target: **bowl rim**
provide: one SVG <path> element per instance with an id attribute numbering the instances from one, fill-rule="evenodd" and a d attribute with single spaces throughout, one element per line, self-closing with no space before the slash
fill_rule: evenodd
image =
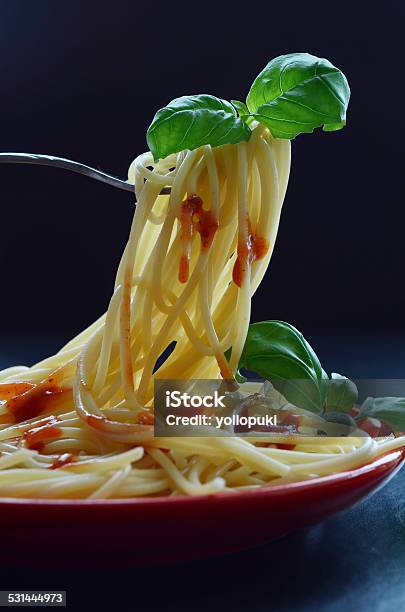
<path id="1" fill-rule="evenodd" d="M 78 508 L 94 508 L 99 510 L 105 508 L 140 506 L 144 508 L 149 506 L 185 504 L 192 506 L 208 501 L 219 502 L 241 500 L 249 498 L 270 497 L 281 497 L 295 491 L 319 489 L 326 485 L 333 484 L 346 480 L 351 480 L 373 471 L 378 468 L 393 463 L 388 475 L 392 476 L 405 464 L 405 447 L 400 447 L 376 456 L 368 462 L 355 468 L 307 480 L 270 486 L 233 492 L 224 492 L 195 496 L 180 495 L 174 496 L 100 499 L 61 499 L 39 498 L 12 498 L 0 497 L 0 509 L 12 506 L 51 508 L 65 507 Z"/>

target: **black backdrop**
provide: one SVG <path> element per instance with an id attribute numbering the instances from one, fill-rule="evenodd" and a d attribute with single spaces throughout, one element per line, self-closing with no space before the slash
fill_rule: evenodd
<path id="1" fill-rule="evenodd" d="M 124 176 L 131 159 L 146 148 L 145 133 L 155 111 L 177 95 L 207 92 L 226 98 L 243 99 L 252 80 L 270 58 L 290 51 L 308 51 L 328 58 L 345 72 L 353 89 L 347 128 L 338 133 L 299 136 L 294 142 L 292 172 L 275 253 L 268 274 L 256 296 L 252 319 L 282 318 L 299 326 L 305 333 L 332 328 L 336 330 L 404 330 L 405 293 L 403 286 L 404 237 L 402 184 L 403 80 L 402 33 L 404 10 L 399 2 L 384 1 L 379 8 L 367 2 L 314 1 L 281 3 L 232 4 L 219 2 L 149 3 L 115 1 L 106 8 L 98 2 L 11 1 L 2 3 L 0 26 L 1 123 L 0 150 L 39 152 L 69 157 Z M 128 233 L 133 204 L 131 195 L 59 170 L 18 166 L 0 166 L 1 220 L 1 303 L 0 332 L 45 333 L 56 330 L 65 337 L 79 331 L 104 311 L 111 291 L 115 270 Z"/>
<path id="2" fill-rule="evenodd" d="M 255 75 L 271 57 L 295 50 L 326 56 L 345 71 L 352 86 L 352 98 L 347 129 L 337 133 L 303 136 L 294 141 L 292 175 L 271 268 L 254 301 L 253 319 L 277 317 L 293 322 L 307 334 L 327 337 L 330 329 L 342 339 L 358 331 L 399 332 L 393 355 L 399 355 L 405 325 L 403 275 L 404 258 L 401 139 L 403 135 L 403 9 L 399 0 L 380 2 L 378 8 L 369 1 L 303 0 L 259 3 L 189 2 L 186 9 L 180 1 L 164 3 L 114 0 L 108 10 L 98 1 L 4 0 L 0 3 L 0 150 L 40 152 L 71 157 L 124 176 L 130 160 L 145 148 L 145 132 L 155 110 L 177 95 L 200 92 L 241 99 Z M 366 609 L 371 597 L 377 607 L 399 594 L 402 534 L 395 532 L 400 504 L 398 490 L 388 491 L 384 502 L 377 496 L 365 507 L 316 528 L 251 552 L 212 561 L 171 567 L 137 569 L 135 583 L 133 568 L 99 571 L 73 569 L 62 572 L 50 553 L 54 569 L 30 568 L 24 571 L 2 567 L 2 588 L 67 588 L 69 606 L 111 604 L 126 609 L 133 599 L 138 605 L 146 592 L 148 609 L 224 609 L 230 600 L 234 609 L 250 609 L 330 610 L 341 596 L 344 608 Z M 41 357 L 103 313 L 111 291 L 114 274 L 128 231 L 132 208 L 131 195 L 54 169 L 0 166 L 0 366 Z M 372 556 L 364 534 L 378 515 L 388 517 L 378 529 Z M 333 367 L 350 376 L 346 344 L 342 347 L 342 370 L 333 357 Z M 381 377 L 381 366 L 388 352 L 376 353 L 375 375 Z M 202 581 L 197 588 L 196 576 L 220 575 L 225 579 Z M 371 355 L 373 338 L 363 346 L 362 355 Z M 38 338 L 53 337 L 38 347 L 27 332 Z M 355 365 L 353 375 L 371 375 Z M 324 561 L 332 558 L 334 571 Z M 291 589 L 291 567 L 295 588 Z"/>

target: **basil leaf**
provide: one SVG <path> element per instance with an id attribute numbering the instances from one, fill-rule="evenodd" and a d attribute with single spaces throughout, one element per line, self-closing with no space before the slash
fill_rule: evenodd
<path id="1" fill-rule="evenodd" d="M 235 100 L 231 100 L 231 102 L 237 111 L 242 120 L 244 120 L 246 124 L 250 126 L 254 121 L 254 117 L 250 115 L 249 111 L 245 103 L 240 101 Z"/>
<path id="2" fill-rule="evenodd" d="M 161 159 L 172 153 L 187 149 L 192 150 L 208 144 L 213 147 L 225 144 L 236 143 L 249 140 L 251 131 L 244 121 L 238 117 L 235 108 L 229 102 L 210 95 L 203 94 L 191 96 L 185 96 L 175 99 L 157 112 L 147 132 L 147 142 L 155 160 Z"/>
<path id="3" fill-rule="evenodd" d="M 357 428 L 355 420 L 349 415 L 339 411 L 330 411 L 323 413 L 323 417 L 327 422 L 345 425 L 344 426 Z"/>
<path id="4" fill-rule="evenodd" d="M 238 113 L 240 117 L 242 117 L 250 114 L 248 109 L 245 103 L 240 101 L 235 100 L 231 100 L 232 105 L 234 106 Z"/>
<path id="5" fill-rule="evenodd" d="M 316 127 L 324 126 L 324 131 L 333 131 L 342 128 L 346 122 L 346 111 L 350 96 L 350 90 L 345 75 L 327 60 L 305 53 L 293 53 L 273 59 L 256 78 L 247 96 L 247 106 L 253 117 L 270 129 L 273 136 L 279 138 L 292 139 L 301 133 L 311 133 Z"/>
<path id="6" fill-rule="evenodd" d="M 323 127 L 323 131 L 328 132 L 336 131 L 341 129 L 346 125 L 346 121 L 342 121 L 342 122 L 334 124 L 325 124 Z"/>
<path id="7" fill-rule="evenodd" d="M 352 417 L 345 413 L 337 411 L 330 412 L 326 412 L 322 414 L 322 417 L 326 423 L 330 424 L 325 427 L 326 431 L 322 430 L 322 425 L 320 432 L 329 436 L 348 436 L 353 435 L 354 431 L 358 429 L 355 421 Z"/>
<path id="8" fill-rule="evenodd" d="M 238 383 L 242 384 L 246 382 L 247 380 L 247 378 L 241 373 L 239 369 L 235 372 L 235 378 Z"/>
<path id="9" fill-rule="evenodd" d="M 356 385 L 346 377 L 332 372 L 326 399 L 326 406 L 328 411 L 347 412 L 351 410 L 358 398 L 358 391 Z"/>
<path id="10" fill-rule="evenodd" d="M 322 409 L 327 389 L 328 379 L 314 351 L 298 330 L 291 325 L 281 321 L 270 320 L 250 325 L 245 345 L 239 363 L 239 367 L 255 372 L 265 379 L 270 380 L 276 389 L 285 396 L 288 401 L 302 408 L 319 413 Z"/>
<path id="11" fill-rule="evenodd" d="M 356 417 L 356 421 L 366 417 L 375 418 L 385 422 L 392 427 L 394 431 L 399 432 L 405 431 L 405 398 L 390 397 L 376 398 L 368 397 L 363 403 L 359 413 Z"/>

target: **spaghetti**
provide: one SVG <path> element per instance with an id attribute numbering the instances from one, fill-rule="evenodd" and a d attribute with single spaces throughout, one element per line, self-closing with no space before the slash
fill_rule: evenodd
<path id="1" fill-rule="evenodd" d="M 129 169 L 129 180 L 134 186 L 137 203 L 128 241 L 119 266 L 114 289 L 106 314 L 55 354 L 30 368 L 18 366 L 0 372 L 0 497 L 85 498 L 132 497 L 154 495 L 197 495 L 291 482 L 337 472 L 362 465 L 375 456 L 405 444 L 405 438 L 378 440 L 362 437 L 327 439 L 274 435 L 256 437 L 160 438 L 153 437 L 153 378 L 176 379 L 233 378 L 243 348 L 249 324 L 251 298 L 263 278 L 273 251 L 290 170 L 290 140 L 274 139 L 266 128 L 257 124 L 249 141 L 215 147 L 207 145 L 195 150 L 173 154 L 156 163 L 149 151 L 136 158 Z M 172 352 L 158 368 L 160 358 L 170 346 Z M 232 346 L 232 355 L 229 362 L 225 354 Z M 170 188 L 170 196 L 160 193 Z"/>

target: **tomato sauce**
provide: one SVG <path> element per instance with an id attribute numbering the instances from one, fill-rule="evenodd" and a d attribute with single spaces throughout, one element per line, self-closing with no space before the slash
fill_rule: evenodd
<path id="1" fill-rule="evenodd" d="M 51 411 L 60 405 L 67 399 L 72 397 L 72 390 L 69 388 L 63 388 L 56 384 L 54 377 L 50 377 L 47 381 L 38 385 L 30 387 L 7 400 L 7 408 L 15 423 L 20 423 L 26 420 L 34 418 Z M 25 385 L 30 383 L 20 383 Z"/>
<path id="2" fill-rule="evenodd" d="M 100 431 L 106 431 L 106 422 L 107 420 L 105 416 L 95 415 L 90 414 L 92 415 L 88 415 L 85 419 L 88 425 Z"/>
<path id="3" fill-rule="evenodd" d="M 52 441 L 61 437 L 62 433 L 61 428 L 57 426 L 58 420 L 54 417 L 50 417 L 45 419 L 23 433 L 23 441 L 25 442 L 25 446 L 30 449 L 40 451 L 42 450 L 46 442 Z"/>
<path id="4" fill-rule="evenodd" d="M 253 262 L 262 258 L 267 254 L 269 247 L 268 241 L 263 237 L 252 231 L 250 221 L 248 221 L 248 237 L 246 241 L 240 236 L 238 241 L 237 254 L 237 258 L 234 265 L 233 272 L 233 281 L 238 287 L 242 287 L 248 266 L 252 264 Z"/>
<path id="5" fill-rule="evenodd" d="M 136 418 L 136 424 L 144 425 L 148 425 L 149 426 L 154 425 L 154 415 L 150 412 L 145 411 L 139 413 Z"/>
<path id="6" fill-rule="evenodd" d="M 63 453 L 65 454 L 61 454 L 58 458 L 54 460 L 52 464 L 48 469 L 57 469 L 62 468 L 71 463 L 72 463 L 77 460 L 76 459 L 75 455 L 71 453 Z"/>
<path id="7" fill-rule="evenodd" d="M 182 204 L 180 218 L 181 231 L 180 232 L 180 238 L 183 248 L 183 252 L 180 259 L 178 279 L 182 283 L 188 282 L 189 274 L 190 251 L 191 241 L 196 231 L 200 234 L 201 242 L 201 251 L 207 250 L 211 245 L 219 225 L 218 221 L 214 216 L 211 210 L 203 210 L 203 200 L 198 196 L 192 193 Z"/>
<path id="8" fill-rule="evenodd" d="M 294 444 L 281 443 L 277 443 L 276 446 L 278 449 L 289 450 L 294 450 L 296 445 Z"/>
<path id="9" fill-rule="evenodd" d="M 25 382 L 19 382 L 15 383 L 10 383 L 0 384 L 0 400 L 9 400 L 12 398 L 27 392 L 31 389 L 35 387 L 35 385 L 31 383 Z"/>
<path id="10" fill-rule="evenodd" d="M 179 274 L 178 278 L 181 283 L 186 283 L 188 279 L 189 275 L 189 259 L 187 255 L 182 255 L 180 259 L 179 268 Z"/>

